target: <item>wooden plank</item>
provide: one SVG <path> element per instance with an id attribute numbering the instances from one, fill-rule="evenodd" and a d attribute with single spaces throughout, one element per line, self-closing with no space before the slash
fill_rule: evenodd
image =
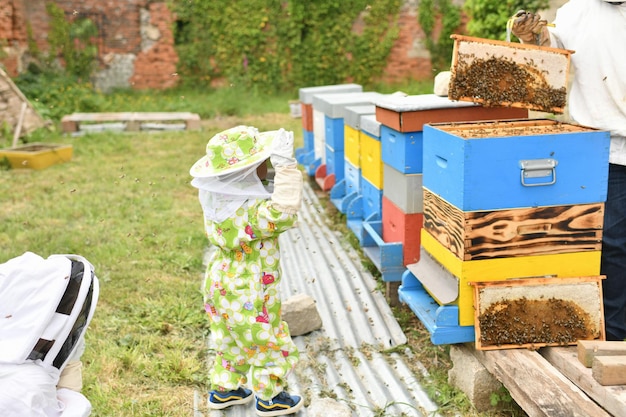
<path id="1" fill-rule="evenodd" d="M 504 257 L 552 254 L 601 250 L 601 245 L 604 210 L 604 203 L 507 209 L 502 210 L 465 212 L 449 203 L 428 189 L 424 189 L 424 228 L 443 245 L 464 261 Z"/>
<path id="2" fill-rule="evenodd" d="M 577 345 L 577 349 L 578 359 L 584 366 L 588 368 L 592 366 L 593 360 L 596 356 L 607 356 L 626 355 L 626 342 L 622 341 L 602 341 L 580 340 Z"/>
<path id="3" fill-rule="evenodd" d="M 614 386 L 603 386 L 596 381 L 593 377 L 591 368 L 587 368 L 577 360 L 577 351 L 576 347 L 563 348 L 563 347 L 540 348 L 540 354 L 564 375 L 575 384 L 602 407 L 614 416 L 626 416 L 626 386 L 622 385 Z"/>
<path id="4" fill-rule="evenodd" d="M 548 417 L 609 417 L 609 414 L 585 395 L 583 391 L 564 376 L 545 359 L 538 352 L 524 349 L 509 349 L 511 350 L 475 351 L 475 355 L 481 362 L 507 389 L 518 405 L 531 417 L 543 416 Z"/>
<path id="5" fill-rule="evenodd" d="M 64 120 L 78 122 L 96 122 L 119 121 L 125 121 L 129 120 L 136 121 L 159 121 L 182 120 L 198 120 L 199 116 L 196 114 L 188 112 L 103 112 L 99 113 L 74 113 L 63 117 Z"/>
<path id="6" fill-rule="evenodd" d="M 133 131 L 139 131 L 142 122 L 159 122 L 184 121 L 187 130 L 196 130 L 200 128 L 200 115 L 188 112 L 103 112 L 101 113 L 75 113 L 63 116 L 61 120 L 62 127 L 64 132 L 73 132 L 79 130 L 79 123 L 90 122 L 96 123 L 117 122 L 126 122 L 126 130 Z"/>
<path id="7" fill-rule="evenodd" d="M 602 385 L 622 385 L 626 384 L 626 356 L 598 356 L 594 358 L 592 366 L 592 375 L 596 381 L 597 381 Z"/>

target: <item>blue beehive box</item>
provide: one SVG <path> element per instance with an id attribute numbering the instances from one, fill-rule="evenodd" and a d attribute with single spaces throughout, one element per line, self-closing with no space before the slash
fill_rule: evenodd
<path id="1" fill-rule="evenodd" d="M 361 193 L 363 200 L 363 218 L 367 218 L 374 214 L 381 215 L 382 211 L 382 190 L 378 188 L 373 184 L 365 178 L 361 177 Z"/>
<path id="2" fill-rule="evenodd" d="M 360 185 L 361 181 L 361 170 L 357 167 L 352 164 L 346 159 L 344 162 L 344 172 L 346 184 L 346 194 L 350 194 L 354 192 L 360 193 L 361 189 Z"/>
<path id="3" fill-rule="evenodd" d="M 413 174 L 422 173 L 423 145 L 423 131 L 407 132 L 401 132 L 384 125 L 381 128 L 381 133 L 382 161 L 386 164 L 405 174 Z"/>
<path id="4" fill-rule="evenodd" d="M 334 149 L 328 145 L 326 147 L 325 159 L 326 167 L 326 176 L 333 175 L 335 176 L 335 182 L 341 181 L 344 177 L 344 163 L 345 165 L 344 151 Z"/>
<path id="5" fill-rule="evenodd" d="M 423 186 L 463 211 L 492 210 L 510 208 L 581 204 L 606 201 L 610 136 L 608 132 L 547 119 L 536 119 L 424 125 Z"/>

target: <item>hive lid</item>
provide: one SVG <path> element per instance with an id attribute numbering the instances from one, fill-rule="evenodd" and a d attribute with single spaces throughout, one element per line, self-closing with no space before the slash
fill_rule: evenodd
<path id="1" fill-rule="evenodd" d="M 448 95 L 450 99 L 480 103 L 486 106 L 511 106 L 546 112 L 563 113 L 566 101 L 570 62 L 570 56 L 574 51 L 562 49 L 456 35 L 452 35 L 454 46 L 451 69 L 451 77 Z"/>
<path id="2" fill-rule="evenodd" d="M 362 92 L 362 86 L 358 84 L 349 84 L 327 85 L 321 86 L 305 87 L 299 89 L 299 99 L 301 103 L 306 104 L 312 104 L 314 94 L 346 93 L 357 92 Z"/>
<path id="3" fill-rule="evenodd" d="M 376 116 L 374 115 L 365 115 L 361 117 L 361 130 L 371 135 L 376 138 L 380 138 L 380 131 L 381 123 L 377 121 Z"/>
<path id="4" fill-rule="evenodd" d="M 344 124 L 345 124 L 357 130 L 361 130 L 361 117 L 365 115 L 371 115 L 375 114 L 375 107 L 372 103 L 367 105 L 347 106 L 343 108 L 343 114 Z"/>
<path id="5" fill-rule="evenodd" d="M 357 93 L 335 94 L 316 94 L 313 98 L 313 108 L 320 111 L 330 118 L 343 118 L 343 108 L 347 106 L 373 104 L 374 101 L 384 96 L 385 95 L 377 92 L 355 92 Z"/>
<path id="6" fill-rule="evenodd" d="M 420 111 L 440 109 L 477 106 L 477 104 L 469 102 L 462 102 L 450 100 L 448 97 L 444 97 L 433 94 L 424 94 L 422 95 L 396 96 L 387 96 L 375 101 L 374 104 L 378 107 L 394 111 L 399 113 L 404 112 Z"/>

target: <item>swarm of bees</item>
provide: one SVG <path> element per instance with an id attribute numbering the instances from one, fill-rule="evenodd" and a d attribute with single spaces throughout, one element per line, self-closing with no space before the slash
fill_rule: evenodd
<path id="1" fill-rule="evenodd" d="M 523 64 L 517 63 L 505 57 L 492 56 L 485 59 L 475 57 L 471 54 L 464 54 L 460 53 L 456 64 L 452 69 L 452 75 L 449 87 L 449 98 L 455 100 L 470 99 L 488 106 L 518 105 L 540 111 L 552 112 L 565 107 L 567 91 L 564 87 L 554 88 L 549 85 L 535 63 L 531 60 Z"/>
<path id="2" fill-rule="evenodd" d="M 521 345 L 532 345 L 536 344 L 547 345 L 567 345 L 572 344 L 581 339 L 594 339 L 598 337 L 597 331 L 593 329 L 589 315 L 574 302 L 567 300 L 553 298 L 547 299 L 529 299 L 523 298 L 501 301 L 492 304 L 479 316 L 480 332 L 480 338 L 482 346 Z"/>

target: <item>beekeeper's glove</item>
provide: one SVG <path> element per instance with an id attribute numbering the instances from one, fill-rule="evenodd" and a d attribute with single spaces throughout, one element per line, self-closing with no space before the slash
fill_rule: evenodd
<path id="1" fill-rule="evenodd" d="M 82 378 L 82 362 L 79 360 L 75 360 L 73 361 L 69 361 L 65 367 L 60 375 L 59 380 L 57 384 L 57 388 L 66 388 L 78 392 L 82 390 L 83 383 Z"/>
<path id="2" fill-rule="evenodd" d="M 269 159 L 274 168 L 281 166 L 296 164 L 296 161 L 293 157 L 294 149 L 294 139 L 293 132 L 285 130 L 281 128 L 276 135 L 275 144 Z"/>
<path id="3" fill-rule="evenodd" d="M 275 166 L 274 186 L 274 190 L 271 196 L 274 208 L 285 213 L 294 214 L 298 211 L 301 205 L 303 189 L 303 178 L 302 173 L 297 167 L 295 162 L 289 165 L 281 165 Z"/>
<path id="4" fill-rule="evenodd" d="M 547 21 L 541 18 L 540 14 L 534 14 L 520 9 L 513 17 L 513 23 L 511 28 L 511 32 L 522 41 L 520 42 L 527 44 L 533 44 L 543 46 L 550 46 L 550 37 L 547 25 Z"/>

